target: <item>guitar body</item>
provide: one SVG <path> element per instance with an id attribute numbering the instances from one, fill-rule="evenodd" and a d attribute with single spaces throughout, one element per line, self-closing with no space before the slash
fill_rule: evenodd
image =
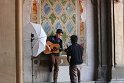
<path id="1" fill-rule="evenodd" d="M 46 44 L 47 44 L 46 48 L 43 53 L 46 54 L 57 53 L 61 52 L 59 51 L 60 45 L 59 44 L 55 44 L 49 41 L 47 41 Z"/>

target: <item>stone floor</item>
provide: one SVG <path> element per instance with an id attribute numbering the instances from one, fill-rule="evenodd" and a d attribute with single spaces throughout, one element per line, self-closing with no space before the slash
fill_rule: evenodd
<path id="1" fill-rule="evenodd" d="M 94 81 L 90 81 L 88 82 L 80 82 L 83 83 L 96 83 Z M 51 82 L 33 82 L 36 83 L 53 83 Z M 69 82 L 56 82 L 59 83 L 71 83 Z"/>
<path id="2" fill-rule="evenodd" d="M 97 82 L 93 81 L 89 81 L 81 82 L 82 83 L 124 83 L 124 81 L 122 80 L 120 81 L 113 81 L 109 82 L 101 81 L 95 81 Z M 36 83 L 53 83 L 51 82 L 33 82 Z M 56 82 L 59 83 L 71 83 L 69 82 Z M 26 82 L 24 83 L 28 83 L 30 82 Z"/>

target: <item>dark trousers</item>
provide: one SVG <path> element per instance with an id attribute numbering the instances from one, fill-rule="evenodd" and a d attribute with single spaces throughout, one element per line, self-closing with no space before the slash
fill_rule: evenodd
<path id="1" fill-rule="evenodd" d="M 51 73 L 54 66 L 53 80 L 55 82 L 57 82 L 58 75 L 59 67 L 60 57 L 53 54 L 52 53 L 49 57 L 49 70 Z"/>
<path id="2" fill-rule="evenodd" d="M 70 77 L 71 83 L 81 83 L 81 73 L 82 65 L 72 65 L 74 66 L 70 66 L 69 69 L 70 73 Z"/>

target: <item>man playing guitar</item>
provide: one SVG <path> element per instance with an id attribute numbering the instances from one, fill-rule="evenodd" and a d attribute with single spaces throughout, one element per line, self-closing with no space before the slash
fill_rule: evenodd
<path id="1" fill-rule="evenodd" d="M 46 48 L 48 48 L 48 52 L 47 50 L 45 51 L 44 52 L 44 53 L 49 55 L 49 62 L 50 60 L 49 65 L 49 71 L 52 72 L 52 68 L 54 67 L 54 72 L 53 76 L 54 74 L 53 79 L 54 83 L 57 83 L 58 74 L 59 68 L 60 56 L 59 58 L 60 53 L 62 50 L 63 49 L 61 37 L 62 37 L 63 33 L 62 29 L 57 29 L 56 34 L 53 36 L 48 37 L 47 42 L 47 44 Z"/>

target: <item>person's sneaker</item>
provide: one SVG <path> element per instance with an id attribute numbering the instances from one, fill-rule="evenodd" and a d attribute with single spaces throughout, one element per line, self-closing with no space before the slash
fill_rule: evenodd
<path id="1" fill-rule="evenodd" d="M 58 82 L 53 82 L 56 83 Z"/>
<path id="2" fill-rule="evenodd" d="M 54 82 L 52 83 L 57 83 L 57 79 L 53 79 Z"/>

